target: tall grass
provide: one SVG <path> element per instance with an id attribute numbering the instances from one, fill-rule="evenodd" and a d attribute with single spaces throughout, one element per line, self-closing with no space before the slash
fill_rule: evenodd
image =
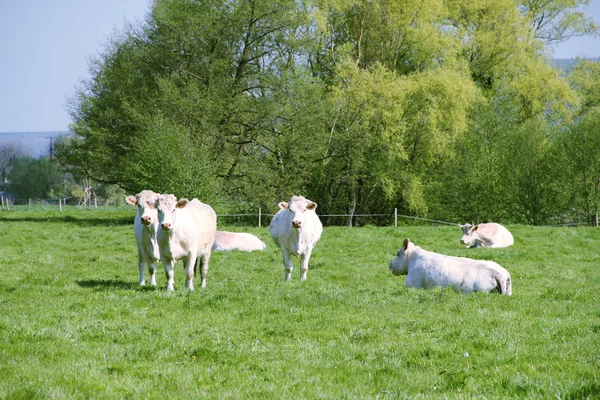
<path id="1" fill-rule="evenodd" d="M 176 292 L 166 292 L 164 274 L 158 274 L 159 288 L 137 287 L 137 259 L 132 223 L 134 210 L 108 211 L 76 211 L 60 212 L 0 212 L 0 397 L 9 399 L 54 398 L 424 398 L 599 398 L 600 390 L 600 230 L 593 228 L 548 228 L 510 225 L 516 244 L 508 249 L 463 249 L 459 243 L 460 229 L 446 226 L 383 228 L 326 228 L 314 252 L 306 282 L 300 282 L 297 267 L 292 282 L 284 283 L 280 251 L 273 245 L 266 228 L 230 228 L 255 233 L 269 245 L 265 252 L 212 254 L 207 290 L 185 291 L 182 266 L 176 267 Z M 448 254 L 495 260 L 511 272 L 513 283 L 513 297 L 490 294 L 463 294 L 448 290 L 417 290 L 404 287 L 404 277 L 393 277 L 387 267 L 405 236 L 426 249 Z"/>

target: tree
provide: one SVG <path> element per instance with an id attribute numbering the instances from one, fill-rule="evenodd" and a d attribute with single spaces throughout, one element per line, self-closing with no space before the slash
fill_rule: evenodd
<path id="1" fill-rule="evenodd" d="M 14 142 L 8 142 L 0 145 L 0 191 L 7 191 L 9 182 L 8 181 L 8 173 L 10 168 L 10 164 L 13 159 L 19 157 L 26 156 L 22 146 L 18 143 Z"/>
<path id="2" fill-rule="evenodd" d="M 600 128 L 600 110 L 593 109 L 578 121 L 562 132 L 558 140 L 558 146 L 565 166 L 566 178 L 561 183 L 569 194 L 571 213 L 577 222 L 582 220 L 593 224 L 600 207 Z"/>
<path id="3" fill-rule="evenodd" d="M 10 167 L 7 178 L 9 182 L 8 191 L 14 195 L 16 199 L 24 200 L 30 198 L 47 199 L 51 194 L 62 195 L 64 191 L 64 175 L 57 163 L 45 157 L 37 159 L 30 157 L 16 157 L 10 163 Z"/>
<path id="4" fill-rule="evenodd" d="M 317 2 L 280 0 L 226 2 L 221 0 L 156 0 L 145 22 L 122 31 L 91 66 L 92 75 L 73 99 L 74 136 L 58 143 L 56 157 L 74 172 L 102 183 L 116 184 L 132 192 L 147 188 L 243 209 L 263 207 L 274 212 L 277 202 L 297 192 L 319 201 L 323 213 L 387 212 L 394 207 L 419 215 L 444 210 L 443 204 L 460 204 L 461 194 L 451 190 L 452 195 L 427 189 L 445 187 L 449 181 L 477 195 L 477 188 L 487 190 L 495 199 L 493 213 L 482 204 L 462 209 L 469 216 L 497 215 L 539 223 L 550 218 L 537 206 L 548 204 L 540 189 L 555 187 L 547 183 L 541 163 L 552 163 L 554 127 L 568 125 L 580 102 L 574 90 L 546 58 L 546 47 L 571 35 L 595 32 L 596 27 L 576 11 L 582 0 L 550 0 L 546 1 L 478 0 L 467 2 L 360 0 L 321 0 Z M 515 208 L 519 199 L 505 196 L 510 184 L 505 180 L 497 187 L 486 182 L 484 173 L 501 180 L 501 169 L 514 161 L 521 169 L 514 184 L 529 192 L 514 211 L 501 212 L 506 200 Z M 478 173 L 456 176 L 470 166 L 459 161 L 459 167 L 442 168 L 446 159 L 456 159 L 462 145 L 475 160 L 494 159 L 493 168 L 482 163 Z M 526 166 L 535 165 L 535 185 L 527 184 Z M 517 158 L 516 148 L 523 148 L 532 164 Z M 509 124 L 490 115 L 499 108 Z M 484 136 L 492 151 L 477 142 Z"/>

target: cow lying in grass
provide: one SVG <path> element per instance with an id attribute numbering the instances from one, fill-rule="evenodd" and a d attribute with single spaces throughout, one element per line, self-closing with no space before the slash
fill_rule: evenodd
<path id="1" fill-rule="evenodd" d="M 254 235 L 247 233 L 243 233 L 223 231 L 217 231 L 212 249 L 214 251 L 229 251 L 236 250 L 248 252 L 266 249 L 266 244 Z"/>
<path id="2" fill-rule="evenodd" d="M 125 200 L 129 204 L 137 207 L 137 210 L 134 222 L 134 233 L 137 244 L 138 258 L 139 279 L 138 284 L 144 286 L 145 282 L 144 276 L 146 265 L 148 269 L 150 277 L 150 285 L 156 286 L 156 275 L 157 263 L 160 259 L 159 248 L 157 241 L 158 221 L 158 214 L 155 205 L 158 198 L 158 194 L 150 190 L 144 190 L 134 196 L 127 196 Z"/>
<path id="3" fill-rule="evenodd" d="M 511 233 L 503 226 L 497 223 L 492 222 L 475 225 L 466 224 L 461 226 L 463 233 L 460 243 L 467 246 L 467 248 L 478 247 L 502 248 L 510 246 L 514 244 L 514 239 Z"/>
<path id="4" fill-rule="evenodd" d="M 437 286 L 450 287 L 463 292 L 473 292 L 477 291 L 488 292 L 496 290 L 502 294 L 511 295 L 512 291 L 510 275 L 508 271 L 495 262 L 482 260 L 475 260 L 467 258 L 448 256 L 424 250 L 405 238 L 401 249 L 397 251 L 397 256 L 390 264 L 389 268 L 394 275 L 406 275 L 406 286 L 413 288 L 429 288 Z"/>
<path id="5" fill-rule="evenodd" d="M 309 261 L 313 248 L 320 238 L 323 230 L 321 222 L 315 211 L 317 203 L 308 200 L 302 196 L 293 196 L 289 203 L 285 202 L 279 203 L 280 210 L 273 218 L 269 227 L 270 233 L 276 245 L 281 249 L 285 271 L 284 278 L 286 281 L 291 280 L 293 265 L 291 255 L 300 256 L 300 280 L 306 280 Z"/>
<path id="6" fill-rule="evenodd" d="M 215 211 L 208 205 L 201 202 L 197 199 L 190 200 L 182 199 L 178 201 L 174 195 L 160 194 L 156 203 L 160 227 L 158 234 L 158 242 L 160 249 L 160 255 L 167 279 L 167 290 L 174 291 L 174 267 L 178 260 L 183 260 L 186 277 L 186 288 L 194 291 L 194 280 L 196 261 L 200 263 L 201 287 L 205 289 L 211 251 L 215 237 L 217 223 Z"/>

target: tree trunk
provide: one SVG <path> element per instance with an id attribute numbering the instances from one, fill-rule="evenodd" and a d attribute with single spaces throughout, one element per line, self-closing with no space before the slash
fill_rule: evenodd
<path id="1" fill-rule="evenodd" d="M 353 198 L 352 203 L 352 204 L 349 208 L 349 215 L 348 226 L 351 227 L 353 226 L 353 220 L 356 207 L 356 198 Z"/>

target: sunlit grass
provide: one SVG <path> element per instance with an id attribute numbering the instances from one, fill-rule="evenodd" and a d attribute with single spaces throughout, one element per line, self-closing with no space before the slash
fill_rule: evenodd
<path id="1" fill-rule="evenodd" d="M 158 273 L 159 288 L 137 287 L 137 262 L 132 224 L 133 210 L 88 212 L 75 210 L 67 212 L 0 212 L 0 398 L 401 398 L 407 397 L 578 398 L 600 397 L 600 230 L 593 228 L 550 228 L 511 226 L 517 244 L 507 249 L 464 249 L 459 245 L 460 229 L 451 227 L 348 228 L 328 226 L 314 252 L 306 282 L 300 282 L 297 267 L 292 282 L 284 283 L 281 257 L 264 228 L 227 228 L 257 234 L 269 247 L 262 253 L 213 253 L 206 290 L 185 291 L 182 266 L 175 270 L 176 292 L 166 293 L 164 273 Z M 509 270 L 513 280 L 513 296 L 457 293 L 451 290 L 415 290 L 404 287 L 404 277 L 393 277 L 387 267 L 405 236 L 425 249 L 455 255 L 494 260 Z"/>

